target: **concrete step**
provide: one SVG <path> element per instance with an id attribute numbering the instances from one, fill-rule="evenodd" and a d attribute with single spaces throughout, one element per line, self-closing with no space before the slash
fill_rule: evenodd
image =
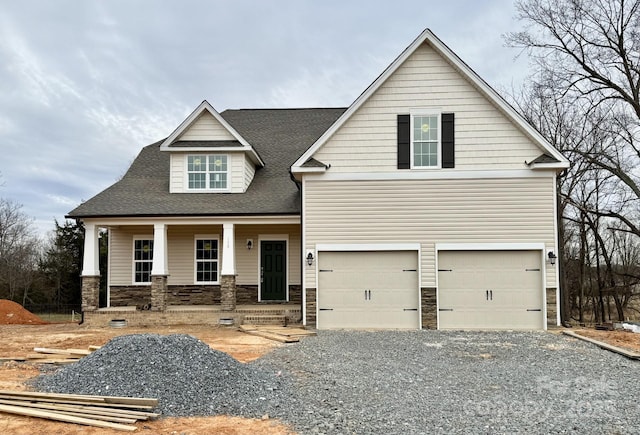
<path id="1" fill-rule="evenodd" d="M 286 316 L 282 315 L 251 314 L 244 316 L 242 323 L 244 324 L 261 325 L 275 325 L 286 326 L 287 322 Z"/>

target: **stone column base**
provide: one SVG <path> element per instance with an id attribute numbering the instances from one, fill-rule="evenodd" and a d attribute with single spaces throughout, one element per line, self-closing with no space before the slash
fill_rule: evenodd
<path id="1" fill-rule="evenodd" d="M 166 311 L 167 289 L 167 275 L 152 275 L 151 278 L 151 310 L 156 311 Z"/>
<path id="2" fill-rule="evenodd" d="M 306 321 L 305 325 L 310 328 L 316 328 L 317 326 L 316 310 L 317 304 L 316 300 L 317 292 L 316 288 L 306 288 L 305 290 L 306 304 L 305 308 L 306 316 Z"/>
<path id="3" fill-rule="evenodd" d="M 221 275 L 221 309 L 224 311 L 234 311 L 236 308 L 236 275 Z"/>
<path id="4" fill-rule="evenodd" d="M 422 318 L 421 320 L 423 329 L 437 329 L 437 303 L 436 288 L 426 288 L 424 287 L 420 289 L 421 291 L 421 304 Z"/>
<path id="5" fill-rule="evenodd" d="M 96 311 L 99 307 L 100 276 L 82 276 L 82 293 L 81 297 L 82 301 L 82 311 Z"/>
<path id="6" fill-rule="evenodd" d="M 558 322 L 557 321 L 557 307 L 556 288 L 547 288 L 546 292 L 547 326 L 550 327 L 556 327 Z"/>

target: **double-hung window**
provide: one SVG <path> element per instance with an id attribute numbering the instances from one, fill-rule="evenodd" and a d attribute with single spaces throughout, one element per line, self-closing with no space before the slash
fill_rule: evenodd
<path id="1" fill-rule="evenodd" d="M 441 165 L 441 139 L 440 114 L 418 114 L 412 116 L 411 142 L 412 152 L 412 167 L 417 168 L 439 168 Z"/>
<path id="2" fill-rule="evenodd" d="M 227 190 L 228 186 L 228 155 L 202 155 L 191 155 L 187 156 L 187 164 L 188 190 Z"/>
<path id="3" fill-rule="evenodd" d="M 142 284 L 151 282 L 151 273 L 153 261 L 153 239 L 144 239 L 134 239 L 134 283 L 138 283 Z"/>
<path id="4" fill-rule="evenodd" d="M 218 273 L 219 254 L 218 243 L 218 238 L 211 236 L 196 236 L 195 243 L 195 283 L 201 283 L 210 284 L 219 282 Z"/>

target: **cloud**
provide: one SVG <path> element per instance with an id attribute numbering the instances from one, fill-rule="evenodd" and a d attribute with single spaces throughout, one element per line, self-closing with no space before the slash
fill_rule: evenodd
<path id="1" fill-rule="evenodd" d="M 420 0 L 359 2 L 296 0 L 264 1 L 158 0 L 124 1 L 77 0 L 0 2 L 0 172 L 5 186 L 0 188 L 0 197 L 9 197 L 23 204 L 25 213 L 35 217 L 41 231 L 76 205 L 103 190 L 121 176 L 142 147 L 168 136 L 204 98 L 218 108 L 348 106 L 425 27 L 429 27 L 491 84 L 510 83 L 513 77 L 520 77 L 519 66 L 511 61 L 515 53 L 503 48 L 500 34 L 513 29 L 512 5 L 501 0 L 436 2 Z"/>

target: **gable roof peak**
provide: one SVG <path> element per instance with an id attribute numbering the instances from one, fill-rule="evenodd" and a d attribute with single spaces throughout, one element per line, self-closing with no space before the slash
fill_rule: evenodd
<path id="1" fill-rule="evenodd" d="M 543 135 L 524 119 L 522 115 L 461 59 L 427 27 L 364 91 L 334 123 L 305 151 L 292 166 L 292 172 L 301 172 L 303 166 L 340 128 L 386 81 L 422 44 L 426 43 L 448 62 L 464 77 L 469 81 L 515 125 L 520 129 L 544 152 L 559 161 L 558 165 L 564 168 L 569 166 L 568 160 L 545 139 Z"/>
<path id="2" fill-rule="evenodd" d="M 264 166 L 264 163 L 258 154 L 245 138 L 236 131 L 216 110 L 209 102 L 205 99 L 162 143 L 160 147 L 160 151 L 169 151 L 177 149 L 183 151 L 186 149 L 182 146 L 178 147 L 173 146 L 180 138 L 203 114 L 207 113 L 213 117 L 235 140 L 241 144 L 242 148 L 237 149 L 247 151 L 253 161 L 260 166 Z"/>

